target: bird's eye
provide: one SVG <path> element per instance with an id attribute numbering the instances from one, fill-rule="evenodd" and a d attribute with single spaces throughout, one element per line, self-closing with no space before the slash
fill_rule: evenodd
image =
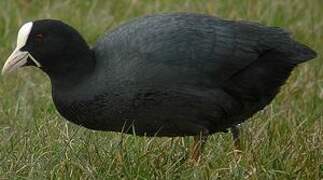
<path id="1" fill-rule="evenodd" d="M 38 33 L 34 36 L 36 36 L 36 38 L 44 38 L 44 35 L 42 33 Z"/>
<path id="2" fill-rule="evenodd" d="M 38 43 L 42 43 L 44 38 L 44 35 L 41 33 L 37 33 L 35 36 L 35 38 Z"/>

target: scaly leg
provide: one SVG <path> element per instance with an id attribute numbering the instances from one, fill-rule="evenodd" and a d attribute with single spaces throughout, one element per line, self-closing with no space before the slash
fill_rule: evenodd
<path id="1" fill-rule="evenodd" d="M 240 151 L 241 149 L 240 142 L 241 144 L 240 139 L 240 124 L 236 125 L 231 128 L 231 131 L 233 138 L 235 149 Z"/>
<path id="2" fill-rule="evenodd" d="M 194 136 L 194 140 L 191 150 L 191 160 L 196 163 L 198 163 L 201 157 L 202 151 L 203 153 L 204 146 L 207 140 L 208 135 L 199 134 L 201 135 Z"/>

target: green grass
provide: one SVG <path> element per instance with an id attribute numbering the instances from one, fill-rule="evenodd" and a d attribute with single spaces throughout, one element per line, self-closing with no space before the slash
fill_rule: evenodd
<path id="1" fill-rule="evenodd" d="M 187 154 L 192 138 L 144 138 L 108 132 L 96 132 L 68 123 L 56 111 L 51 99 L 50 84 L 44 73 L 32 68 L 26 68 L 6 77 L 0 76 L 0 179 L 116 179 L 266 179 L 323 179 L 323 83 L 322 56 L 313 61 L 299 66 L 293 73 L 277 98 L 264 111 L 260 112 L 242 126 L 242 152 L 240 156 L 234 153 L 233 143 L 230 134 L 218 133 L 209 138 L 201 163 L 195 167 L 186 161 Z M 17 30 L 23 22 L 41 18 L 54 18 L 63 20 L 78 29 L 91 45 L 105 32 L 134 17 L 154 13 L 182 11 L 204 13 L 230 19 L 240 19 L 256 21 L 269 25 L 283 27 L 291 31 L 295 38 L 315 49 L 319 54 L 323 54 L 323 0 L 169 0 L 95 0 L 91 1 L 53 0 L 0 0 L 0 65 L 4 62 L 14 48 Z"/>

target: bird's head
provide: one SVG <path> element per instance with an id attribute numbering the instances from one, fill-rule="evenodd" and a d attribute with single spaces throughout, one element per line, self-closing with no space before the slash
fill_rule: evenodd
<path id="1" fill-rule="evenodd" d="M 91 55 L 89 47 L 79 33 L 72 27 L 58 20 L 47 20 L 41 20 L 25 23 L 18 32 L 16 47 L 5 63 L 2 70 L 2 74 L 10 72 L 24 66 L 34 66 L 38 67 L 51 76 L 63 76 L 68 73 L 78 70 L 82 70 L 81 66 L 78 64 L 85 63 L 81 60 Z"/>

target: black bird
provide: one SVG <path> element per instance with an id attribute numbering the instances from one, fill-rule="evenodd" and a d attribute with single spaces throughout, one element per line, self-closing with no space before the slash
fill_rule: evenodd
<path id="1" fill-rule="evenodd" d="M 316 53 L 308 47 L 293 40 L 287 32 L 277 27 L 267 27 L 260 24 L 250 22 L 225 20 L 205 15 L 185 13 L 154 15 L 138 18 L 117 28 L 100 39 L 94 47 L 90 48 L 80 34 L 72 27 L 60 21 L 47 19 L 30 22 L 23 25 L 18 33 L 16 48 L 3 67 L 2 74 L 24 66 L 37 66 L 48 75 L 51 81 L 53 101 L 59 113 L 68 120 L 84 127 L 96 130 L 113 131 L 150 136 L 195 136 L 197 141 L 206 139 L 208 135 L 234 127 L 238 124 L 243 122 L 270 103 L 286 80 L 295 66 L 316 57 Z"/>

